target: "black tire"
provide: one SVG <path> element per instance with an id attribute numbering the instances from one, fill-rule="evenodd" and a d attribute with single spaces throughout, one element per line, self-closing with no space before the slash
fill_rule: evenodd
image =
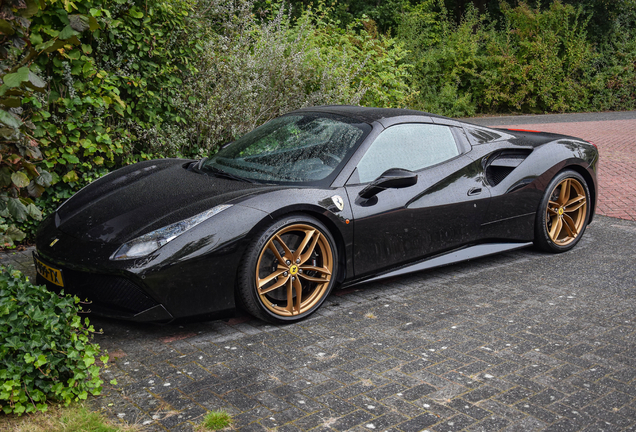
<path id="1" fill-rule="evenodd" d="M 263 320 L 274 323 L 289 323 L 302 320 L 316 311 L 330 293 L 336 281 L 338 262 L 336 242 L 328 229 L 319 221 L 311 217 L 302 215 L 291 215 L 278 220 L 259 233 L 248 247 L 239 268 L 237 291 L 238 300 L 249 313 Z M 292 259 L 286 259 L 291 255 Z"/>
<path id="2" fill-rule="evenodd" d="M 589 221 L 590 209 L 590 194 L 588 186 L 584 178 L 577 172 L 570 170 L 561 172 L 553 178 L 548 186 L 537 211 L 535 223 L 535 238 L 534 242 L 537 247 L 548 252 L 557 253 L 565 252 L 573 248 L 580 240 L 584 233 Z"/>

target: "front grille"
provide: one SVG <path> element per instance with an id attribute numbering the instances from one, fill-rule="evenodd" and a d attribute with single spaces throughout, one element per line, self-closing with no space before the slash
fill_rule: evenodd
<path id="1" fill-rule="evenodd" d="M 148 296 L 133 282 L 123 277 L 74 271 L 66 269 L 62 269 L 65 287 L 64 288 L 65 293 L 75 295 L 83 301 L 87 300 L 91 302 L 90 309 L 98 309 L 102 307 L 136 314 L 159 304 Z M 47 288 L 53 291 L 59 292 L 60 288 L 52 284 L 47 283 Z M 47 282 L 38 275 L 37 283 L 43 284 Z"/>

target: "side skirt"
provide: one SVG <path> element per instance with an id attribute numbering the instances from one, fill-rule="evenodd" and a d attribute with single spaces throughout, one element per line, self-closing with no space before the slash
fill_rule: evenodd
<path id="1" fill-rule="evenodd" d="M 452 264 L 476 258 L 482 257 L 531 246 L 533 242 L 525 242 L 523 243 L 493 243 L 476 245 L 452 251 L 443 255 L 438 256 L 388 272 L 378 276 L 374 276 L 367 279 L 361 279 L 345 286 L 348 287 L 362 283 L 370 282 L 433 268 Z"/>

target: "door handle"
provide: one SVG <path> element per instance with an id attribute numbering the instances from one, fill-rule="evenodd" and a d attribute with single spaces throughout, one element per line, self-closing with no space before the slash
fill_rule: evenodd
<path id="1" fill-rule="evenodd" d="M 478 195 L 482 192 L 482 188 L 474 187 L 470 189 L 469 190 L 467 193 L 468 196 L 474 196 Z"/>

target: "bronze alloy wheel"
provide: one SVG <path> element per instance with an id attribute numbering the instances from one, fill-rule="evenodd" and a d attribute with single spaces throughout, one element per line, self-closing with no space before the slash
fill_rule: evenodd
<path id="1" fill-rule="evenodd" d="M 546 217 L 545 219 L 547 232 L 550 239 L 553 243 L 559 246 L 566 246 L 574 242 L 585 227 L 587 220 L 587 194 L 582 184 L 576 178 L 564 178 L 552 191 L 546 209 Z"/>
<path id="2" fill-rule="evenodd" d="M 278 317 L 292 317 L 306 313 L 322 302 L 328 292 L 334 269 L 334 255 L 329 240 L 321 230 L 314 226 L 304 223 L 294 223 L 278 230 L 268 239 L 261 251 L 257 261 L 255 279 L 255 289 L 262 305 Z"/>

